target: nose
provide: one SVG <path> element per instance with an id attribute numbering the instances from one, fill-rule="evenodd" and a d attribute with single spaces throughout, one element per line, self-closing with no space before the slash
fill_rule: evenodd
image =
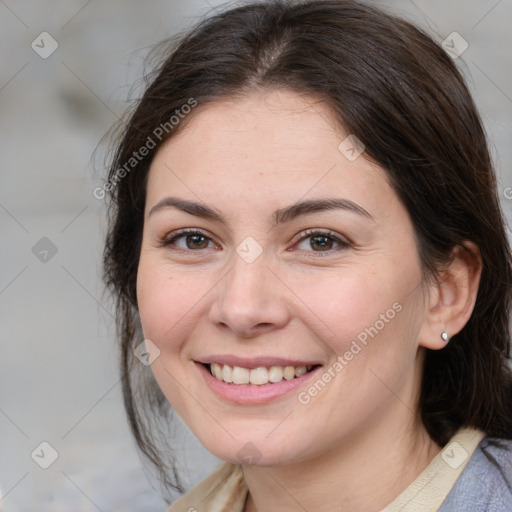
<path id="1" fill-rule="evenodd" d="M 267 266 L 262 256 L 252 263 L 248 263 L 235 254 L 232 268 L 215 288 L 215 296 L 210 309 L 209 320 L 219 329 L 230 332 L 241 338 L 251 338 L 283 327 L 290 321 L 290 313 L 286 296 L 286 292 L 281 283 Z"/>

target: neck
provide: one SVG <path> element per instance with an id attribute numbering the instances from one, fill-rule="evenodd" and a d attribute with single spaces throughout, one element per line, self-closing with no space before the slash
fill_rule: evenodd
<path id="1" fill-rule="evenodd" d="M 255 466 L 243 467 L 245 480 L 249 489 L 245 512 L 276 510 L 283 512 L 311 510 L 344 510 L 352 512 L 376 512 L 381 510 L 395 499 L 422 472 L 441 449 L 428 435 L 422 424 L 418 424 L 409 410 L 401 404 L 402 414 L 394 415 L 394 421 L 384 425 L 372 425 L 368 428 L 362 429 L 338 446 L 314 458 L 282 466 L 262 467 Z"/>

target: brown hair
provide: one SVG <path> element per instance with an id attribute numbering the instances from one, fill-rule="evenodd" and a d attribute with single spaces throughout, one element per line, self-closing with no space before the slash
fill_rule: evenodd
<path id="1" fill-rule="evenodd" d="M 136 297 L 136 281 L 143 226 L 147 175 L 153 157 L 162 144 L 186 125 L 186 120 L 157 140 L 153 133 L 193 97 L 200 106 L 226 97 L 243 96 L 258 88 L 284 88 L 324 100 L 346 132 L 357 136 L 366 146 L 366 156 L 386 170 L 397 195 L 407 209 L 414 226 L 420 256 L 426 276 L 434 276 L 454 248 L 470 240 L 479 246 L 484 267 L 474 311 L 465 328 L 441 351 L 426 350 L 419 413 L 430 436 L 442 447 L 460 427 L 471 426 L 484 430 L 490 437 L 512 438 L 512 376 L 506 360 L 510 357 L 509 310 L 512 278 L 510 252 L 496 190 L 496 181 L 481 120 L 460 72 L 442 48 L 418 28 L 380 10 L 352 0 L 311 0 L 299 2 L 255 2 L 225 11 L 201 22 L 175 45 L 165 48 L 165 58 L 123 129 L 110 169 L 109 180 L 116 183 L 109 188 L 110 220 L 104 255 L 104 281 L 116 298 L 124 399 L 131 428 L 142 452 L 156 465 L 169 489 L 181 489 L 175 468 L 165 465 L 163 453 L 155 443 L 156 425 L 169 425 L 169 407 L 149 372 L 138 380 L 133 350 L 142 340 Z M 152 135 L 156 146 L 120 180 L 118 171 Z"/>

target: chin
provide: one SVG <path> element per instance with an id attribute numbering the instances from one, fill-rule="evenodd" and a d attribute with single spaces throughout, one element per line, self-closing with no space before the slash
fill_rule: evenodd
<path id="1" fill-rule="evenodd" d="M 221 444 L 215 439 L 210 438 L 206 440 L 200 440 L 205 448 L 218 458 L 236 465 L 263 466 L 281 466 L 294 463 L 307 458 L 303 450 L 305 442 L 300 442 L 298 446 L 291 443 L 286 444 L 280 439 L 271 440 L 259 437 L 254 437 L 250 435 L 239 435 L 234 439 L 230 438 L 229 442 Z"/>

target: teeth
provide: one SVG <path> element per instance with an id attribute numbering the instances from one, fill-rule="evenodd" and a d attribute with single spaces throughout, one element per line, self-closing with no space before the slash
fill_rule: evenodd
<path id="1" fill-rule="evenodd" d="M 302 376 L 312 369 L 312 366 L 289 366 L 285 367 L 277 366 L 273 366 L 269 368 L 261 367 L 250 369 L 239 367 L 232 367 L 215 363 L 211 363 L 210 368 L 211 372 L 214 377 L 227 383 L 240 384 L 246 384 L 261 385 L 280 382 L 284 379 L 289 380 Z"/>
<path id="2" fill-rule="evenodd" d="M 229 383 L 233 382 L 233 368 L 227 365 L 224 365 L 222 372 L 222 379 L 225 381 L 223 382 Z"/>
<path id="3" fill-rule="evenodd" d="M 283 368 L 279 366 L 273 366 L 271 367 L 270 367 L 268 375 L 269 381 L 274 383 L 279 382 L 283 379 Z"/>
<path id="4" fill-rule="evenodd" d="M 211 365 L 211 368 L 214 375 L 217 379 L 222 380 L 223 378 L 223 371 L 219 365 L 215 363 Z"/>
<path id="5" fill-rule="evenodd" d="M 266 384 L 269 382 L 268 375 L 268 371 L 265 367 L 261 367 L 259 368 L 251 369 L 250 374 L 250 383 L 254 385 L 261 385 Z"/>
<path id="6" fill-rule="evenodd" d="M 292 380 L 295 376 L 295 368 L 292 366 L 288 366 L 284 368 L 283 375 L 284 379 L 288 380 Z"/>
<path id="7" fill-rule="evenodd" d="M 238 367 L 233 367 L 232 376 L 232 382 L 235 384 L 248 384 L 250 381 L 250 373 L 253 373 L 248 370 L 249 369 Z M 225 365 L 224 368 L 226 367 Z"/>
<path id="8" fill-rule="evenodd" d="M 307 368 L 303 366 L 299 367 L 296 367 L 294 372 L 294 376 L 297 377 L 299 377 L 307 373 Z"/>

